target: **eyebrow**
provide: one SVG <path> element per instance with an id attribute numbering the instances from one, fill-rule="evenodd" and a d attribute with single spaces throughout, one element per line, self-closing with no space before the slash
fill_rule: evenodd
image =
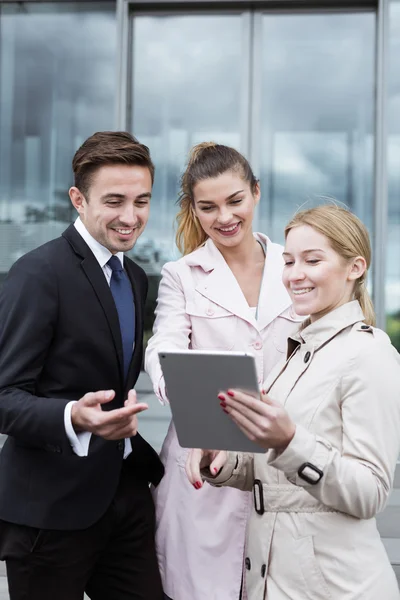
<path id="1" fill-rule="evenodd" d="M 237 195 L 244 192 L 244 190 L 239 190 L 235 192 L 227 197 L 226 200 L 230 200 L 234 198 Z M 213 203 L 213 200 L 200 200 L 196 202 L 199 204 L 208 204 Z"/>
<path id="2" fill-rule="evenodd" d="M 113 198 L 121 199 L 125 199 L 127 197 L 123 194 L 115 193 L 108 193 L 102 196 L 101 195 L 101 200 L 105 201 L 105 200 Z M 150 199 L 151 198 L 151 194 L 150 192 L 146 192 L 141 194 L 140 194 L 134 199 L 142 199 L 146 198 Z"/>
<path id="3" fill-rule="evenodd" d="M 302 254 L 307 254 L 315 252 L 320 252 L 325 253 L 325 251 L 321 249 L 315 248 L 317 249 L 308 249 L 302 252 Z M 283 256 L 287 256 L 291 255 L 291 254 L 287 252 L 283 252 L 282 255 Z"/>

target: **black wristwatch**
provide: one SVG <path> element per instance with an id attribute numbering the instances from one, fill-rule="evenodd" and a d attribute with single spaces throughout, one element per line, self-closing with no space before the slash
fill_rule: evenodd
<path id="1" fill-rule="evenodd" d="M 298 474 L 300 478 L 301 478 L 307 482 L 312 485 L 318 484 L 323 476 L 323 471 L 314 465 L 308 462 L 304 462 L 298 470 Z"/>

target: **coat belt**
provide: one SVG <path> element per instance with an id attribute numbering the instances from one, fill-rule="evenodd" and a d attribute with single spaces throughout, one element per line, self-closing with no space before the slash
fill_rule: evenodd
<path id="1" fill-rule="evenodd" d="M 258 479 L 254 480 L 253 487 L 254 509 L 260 516 L 266 512 L 270 512 L 274 513 L 279 512 L 309 513 L 320 512 L 339 512 L 323 504 L 312 496 L 303 488 L 292 485 L 271 485 L 263 483 Z"/>

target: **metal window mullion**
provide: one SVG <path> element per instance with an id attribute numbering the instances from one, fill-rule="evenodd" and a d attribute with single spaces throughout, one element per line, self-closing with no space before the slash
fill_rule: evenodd
<path id="1" fill-rule="evenodd" d="M 249 156 L 250 148 L 251 106 L 251 102 L 252 62 L 251 58 L 252 54 L 252 14 L 249 10 L 242 14 L 242 50 L 241 77 L 241 97 L 240 110 L 241 114 L 240 121 L 240 151 L 247 157 Z"/>
<path id="2" fill-rule="evenodd" d="M 128 85 L 129 55 L 130 57 L 129 38 L 130 27 L 129 24 L 129 6 L 130 2 L 127 0 L 117 0 L 116 8 L 117 28 L 117 57 L 116 80 L 116 100 L 115 123 L 116 129 L 126 130 L 127 126 Z"/>
<path id="3" fill-rule="evenodd" d="M 378 5 L 377 18 L 376 65 L 376 103 L 375 158 L 374 227 L 373 246 L 373 295 L 378 327 L 385 329 L 386 325 L 385 296 L 386 264 L 386 252 L 388 212 L 387 150 L 387 75 L 388 53 L 389 23 L 389 0 L 380 0 Z"/>
<path id="4" fill-rule="evenodd" d="M 252 41 L 250 59 L 251 86 L 250 93 L 249 128 L 249 149 L 248 158 L 256 177 L 261 178 L 260 167 L 261 169 L 261 145 L 262 131 L 261 124 L 262 68 L 262 11 L 254 11 L 252 14 Z M 255 217 L 257 221 L 260 208 L 260 204 L 257 204 Z"/>

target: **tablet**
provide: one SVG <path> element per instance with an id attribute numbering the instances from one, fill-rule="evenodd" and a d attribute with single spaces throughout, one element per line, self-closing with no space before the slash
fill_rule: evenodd
<path id="1" fill-rule="evenodd" d="M 249 353 L 188 350 L 159 351 L 159 358 L 166 385 L 166 390 L 179 442 L 182 447 L 264 453 L 266 451 L 248 439 L 235 423 L 221 409 L 218 394 L 230 388 L 240 389 L 259 399 L 259 389 L 254 356 Z"/>

